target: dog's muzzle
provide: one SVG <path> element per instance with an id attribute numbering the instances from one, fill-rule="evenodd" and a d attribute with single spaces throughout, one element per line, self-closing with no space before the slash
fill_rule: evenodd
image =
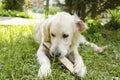
<path id="1" fill-rule="evenodd" d="M 61 53 L 58 49 L 59 48 L 54 49 L 52 52 L 52 56 L 56 57 L 60 57 L 61 55 Z"/>
<path id="2" fill-rule="evenodd" d="M 57 47 L 56 49 L 55 49 L 51 52 L 51 56 L 58 57 L 62 56 L 61 55 L 61 53 L 58 49 Z M 48 49 L 49 51 L 50 46 L 45 44 L 44 42 L 43 45 L 46 49 Z"/>

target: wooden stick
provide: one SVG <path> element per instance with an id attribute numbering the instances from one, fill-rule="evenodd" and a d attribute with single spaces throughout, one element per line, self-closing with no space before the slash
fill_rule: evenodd
<path id="1" fill-rule="evenodd" d="M 60 62 L 73 74 L 75 73 L 73 72 L 74 70 L 72 62 L 67 59 L 66 57 L 61 57 L 63 58 L 59 58 Z"/>
<path id="2" fill-rule="evenodd" d="M 60 57 L 59 60 L 73 75 L 74 73 L 73 63 L 65 57 Z M 48 50 L 50 47 L 50 43 L 45 43 L 43 44 Z"/>

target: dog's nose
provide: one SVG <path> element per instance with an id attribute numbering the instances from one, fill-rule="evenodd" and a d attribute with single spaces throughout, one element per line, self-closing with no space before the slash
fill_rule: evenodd
<path id="1" fill-rule="evenodd" d="M 61 56 L 61 53 L 59 52 L 54 56 L 59 57 Z"/>
<path id="2" fill-rule="evenodd" d="M 56 57 L 60 57 L 61 55 L 61 53 L 59 52 L 56 53 L 52 52 L 52 55 Z"/>

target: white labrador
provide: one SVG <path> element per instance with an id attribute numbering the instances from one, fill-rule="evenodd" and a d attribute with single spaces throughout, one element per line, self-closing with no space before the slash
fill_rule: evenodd
<path id="1" fill-rule="evenodd" d="M 81 20 L 76 16 L 73 16 L 68 13 L 64 12 L 61 12 L 57 14 L 50 18 L 49 18 L 43 22 L 43 23 L 36 26 L 35 29 L 35 34 L 34 36 L 35 40 L 39 42 L 40 44 L 39 48 L 37 52 L 37 58 L 40 65 L 39 71 L 38 74 L 39 77 L 42 78 L 46 76 L 51 74 L 50 61 L 47 55 L 55 56 L 59 58 L 62 57 L 67 56 L 74 64 L 74 72 L 77 76 L 82 77 L 84 77 L 86 74 L 86 68 L 84 64 L 83 60 L 78 51 L 78 49 L 77 49 L 80 43 L 82 44 L 89 45 L 94 48 L 95 51 L 101 52 L 106 48 L 104 47 L 99 47 L 93 43 L 88 42 L 84 37 L 84 36 L 79 33 L 82 32 L 87 29 L 88 29 L 88 26 Z M 47 45 L 51 46 L 48 49 Z"/>

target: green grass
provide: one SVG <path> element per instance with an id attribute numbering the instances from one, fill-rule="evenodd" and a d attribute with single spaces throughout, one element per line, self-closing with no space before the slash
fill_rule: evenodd
<path id="1" fill-rule="evenodd" d="M 36 52 L 39 46 L 34 40 L 33 37 L 33 26 L 35 25 L 26 25 L 24 26 L 0 26 L 0 80 L 38 80 L 37 74 L 38 72 L 39 67 L 38 63 L 36 59 Z M 94 42 L 99 45 L 103 45 L 107 44 L 109 47 L 107 50 L 102 53 L 98 54 L 99 53 L 94 52 L 92 48 L 87 46 L 83 46 L 79 47 L 79 51 L 84 60 L 85 63 L 87 67 L 87 76 L 82 80 L 111 80 L 113 79 L 111 78 L 116 78 L 112 80 L 118 80 L 120 79 L 120 30 L 116 31 L 112 31 L 109 33 L 106 29 L 106 31 L 101 30 L 101 33 L 87 34 L 86 36 L 89 41 Z M 52 59 L 51 61 L 52 67 L 51 65 L 52 71 L 52 77 L 48 77 L 44 79 L 47 80 L 79 80 L 79 78 L 75 77 L 72 75 L 71 75 L 69 71 L 60 64 L 62 63 L 55 61 L 57 60 Z M 106 33 L 108 32 L 109 34 Z"/>

